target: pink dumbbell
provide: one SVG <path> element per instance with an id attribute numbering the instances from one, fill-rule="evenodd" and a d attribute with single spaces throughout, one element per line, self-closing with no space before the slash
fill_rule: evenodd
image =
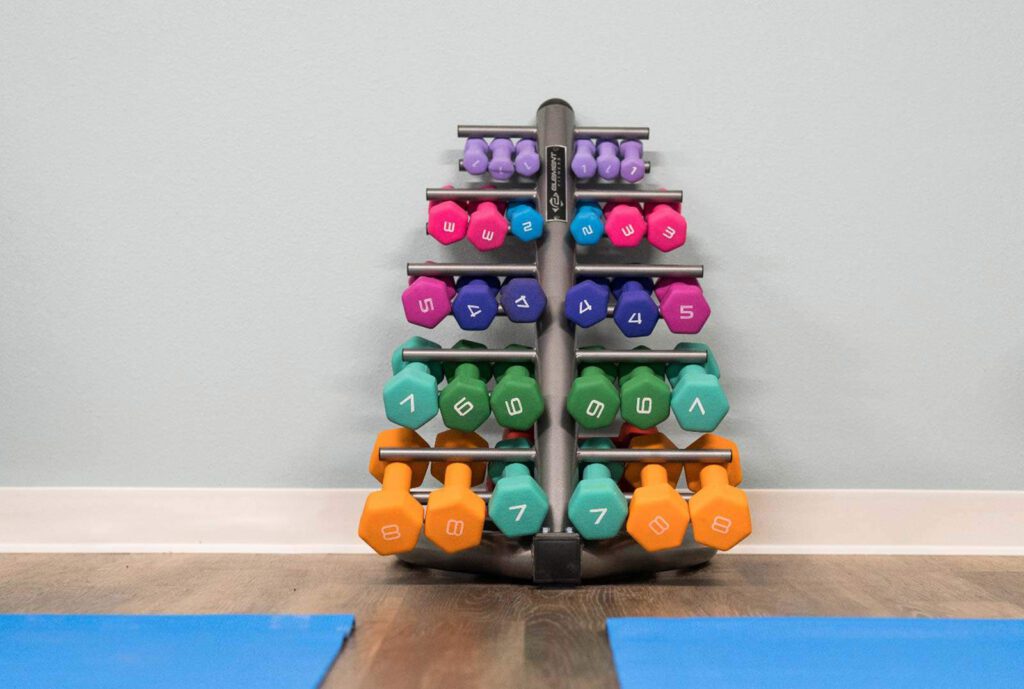
<path id="1" fill-rule="evenodd" d="M 671 332 L 683 334 L 694 334 L 700 332 L 710 315 L 710 309 L 698 281 L 692 278 L 662 278 L 656 283 L 654 291 L 659 300 L 659 309 L 663 319 Z"/>
<path id="2" fill-rule="evenodd" d="M 686 239 L 687 223 L 685 218 L 681 213 L 681 203 L 645 203 L 645 218 L 647 225 L 647 236 L 649 243 L 665 253 L 684 245 Z"/>
<path id="3" fill-rule="evenodd" d="M 514 147 L 510 139 L 504 138 L 496 138 L 491 141 L 490 148 L 492 157 L 488 167 L 491 177 L 496 180 L 507 180 L 512 178 L 515 170 L 514 164 L 512 158 Z"/>
<path id="4" fill-rule="evenodd" d="M 504 242 L 509 230 L 509 222 L 504 213 L 504 203 L 492 201 L 481 201 L 471 209 L 467 234 L 468 241 L 481 251 L 491 251 L 501 246 Z"/>
<path id="5" fill-rule="evenodd" d="M 620 143 L 619 150 L 621 159 L 620 172 L 622 179 L 631 183 L 636 183 L 643 179 L 645 175 L 645 166 L 643 158 L 643 150 L 642 143 L 637 140 L 625 140 Z"/>
<path id="6" fill-rule="evenodd" d="M 466 172 L 475 175 L 482 175 L 487 171 L 489 163 L 490 154 L 490 150 L 486 141 L 481 138 L 467 138 L 464 148 L 463 157 L 463 166 Z"/>
<path id="7" fill-rule="evenodd" d="M 522 139 L 516 144 L 514 165 L 517 173 L 523 176 L 528 177 L 534 176 L 539 172 L 540 162 L 536 141 L 531 139 Z"/>
<path id="8" fill-rule="evenodd" d="M 605 231 L 613 245 L 620 247 L 633 247 L 639 245 L 643 238 L 647 229 L 645 220 L 638 204 L 634 202 L 610 202 L 604 206 L 605 218 Z"/>
<path id="9" fill-rule="evenodd" d="M 429 201 L 427 232 L 439 242 L 445 245 L 451 244 L 464 238 L 467 232 L 469 216 L 465 206 L 460 202 L 452 200 Z M 445 185 L 444 189 L 452 189 L 453 185 Z"/>
<path id="10" fill-rule="evenodd" d="M 406 318 L 408 322 L 428 328 L 434 328 L 448 315 L 452 312 L 451 301 L 456 293 L 453 281 L 449 278 L 440 278 L 427 276 L 410 277 L 409 286 L 402 292 L 402 301 Z"/>

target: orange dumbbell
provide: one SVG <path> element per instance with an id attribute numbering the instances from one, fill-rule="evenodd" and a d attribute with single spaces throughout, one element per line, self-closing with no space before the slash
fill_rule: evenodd
<path id="1" fill-rule="evenodd" d="M 425 536 L 447 553 L 453 553 L 476 546 L 481 540 L 486 513 L 486 505 L 483 499 L 472 492 L 471 487 L 485 481 L 487 463 L 477 461 L 468 463 L 459 462 L 435 463 L 431 464 L 431 474 L 444 482 L 444 486 L 432 492 L 428 498 L 425 526 Z M 488 448 L 487 441 L 475 433 L 449 429 L 437 435 L 434 448 Z"/>
<path id="2" fill-rule="evenodd" d="M 369 471 L 382 485 L 381 489 L 370 494 L 365 502 L 358 529 L 359 536 L 379 554 L 386 555 L 409 551 L 416 545 L 423 525 L 423 508 L 410 494 L 410 488 L 421 485 L 427 468 L 427 462 L 381 461 L 379 451 L 381 447 L 422 448 L 430 447 L 426 441 L 413 430 L 406 428 L 396 428 L 379 433 L 370 457 Z"/>
<path id="3" fill-rule="evenodd" d="M 641 464 L 639 486 L 635 488 L 629 508 L 629 514 L 626 524 L 626 531 L 647 551 L 657 551 L 677 547 L 682 544 L 689 521 L 689 511 L 685 499 L 676 491 L 674 482 L 670 482 L 668 467 L 662 464 Z M 667 450 L 676 449 L 675 445 L 661 434 L 634 437 L 630 445 L 631 449 Z"/>
<path id="4" fill-rule="evenodd" d="M 727 465 L 690 463 L 685 464 L 687 485 L 694 494 L 689 501 L 690 515 L 693 525 L 694 538 L 697 542 L 721 550 L 729 550 L 749 535 L 752 529 L 748 501 L 743 491 L 736 487 L 742 480 L 742 470 L 739 450 L 735 443 L 724 437 L 708 433 L 699 438 L 686 449 L 696 450 L 732 450 L 732 459 Z"/>
<path id="5" fill-rule="evenodd" d="M 629 449 L 640 450 L 673 450 L 678 448 L 668 437 L 654 428 L 652 433 L 633 436 L 628 445 Z M 625 470 L 624 476 L 629 483 L 635 486 L 639 486 L 641 482 L 641 471 L 645 465 L 641 463 L 628 463 Z M 678 483 L 679 479 L 683 472 L 683 463 L 664 464 L 667 474 L 668 481 L 674 488 Z"/>

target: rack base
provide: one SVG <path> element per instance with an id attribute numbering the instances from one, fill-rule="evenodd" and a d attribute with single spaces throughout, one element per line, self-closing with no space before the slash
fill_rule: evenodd
<path id="1" fill-rule="evenodd" d="M 645 550 L 626 534 L 605 541 L 583 543 L 580 561 L 579 578 L 575 580 L 563 577 L 553 579 L 543 573 L 540 578 L 536 577 L 534 563 L 534 546 L 530 538 L 510 539 L 497 532 L 487 531 L 478 547 L 455 554 L 446 554 L 422 536 L 415 549 L 395 556 L 408 565 L 457 572 L 473 573 L 529 581 L 539 584 L 554 584 L 571 585 L 583 581 L 693 568 L 708 563 L 717 551 L 694 542 L 689 531 L 682 547 L 653 553 Z M 546 540 L 551 536 L 563 536 L 567 534 L 540 534 L 537 538 Z"/>

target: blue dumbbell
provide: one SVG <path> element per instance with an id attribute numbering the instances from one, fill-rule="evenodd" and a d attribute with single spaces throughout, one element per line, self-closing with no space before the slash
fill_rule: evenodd
<path id="1" fill-rule="evenodd" d="M 460 277 L 456 282 L 457 293 L 452 303 L 452 312 L 460 327 L 465 330 L 484 330 L 488 328 L 498 313 L 498 303 L 496 297 L 500 284 L 498 279 L 493 277 L 475 278 Z"/>
<path id="2" fill-rule="evenodd" d="M 611 288 L 617 300 L 613 315 L 613 319 L 620 330 L 626 337 L 644 337 L 652 333 L 659 317 L 658 305 L 651 295 L 654 283 L 648 278 L 616 278 L 612 283 Z"/>
<path id="3" fill-rule="evenodd" d="M 575 216 L 570 224 L 570 232 L 578 245 L 596 245 L 604 234 L 604 220 L 601 208 L 596 202 L 587 201 L 578 203 Z"/>
<path id="4" fill-rule="evenodd" d="M 520 323 L 526 323 L 538 321 L 547 305 L 546 297 L 536 278 L 522 277 L 516 277 L 506 280 L 499 292 L 499 299 L 510 321 Z"/>
<path id="5" fill-rule="evenodd" d="M 586 279 L 577 283 L 566 292 L 565 299 L 565 315 L 568 320 L 583 328 L 588 328 L 602 321 L 606 317 L 611 291 L 606 281 L 599 279 Z"/>
<path id="6" fill-rule="evenodd" d="M 536 240 L 542 236 L 544 224 L 542 215 L 536 209 L 532 203 L 523 201 L 517 201 L 510 204 L 506 212 L 506 217 L 509 222 L 511 233 L 522 241 L 526 242 Z"/>

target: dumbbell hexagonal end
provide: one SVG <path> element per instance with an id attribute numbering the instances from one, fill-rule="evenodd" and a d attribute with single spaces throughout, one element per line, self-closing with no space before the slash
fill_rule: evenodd
<path id="1" fill-rule="evenodd" d="M 387 381 L 383 387 L 382 395 L 387 418 L 394 423 L 413 429 L 419 428 L 430 420 L 438 413 L 437 398 L 437 379 L 426 370 L 420 367 L 406 367 Z"/>
<path id="2" fill-rule="evenodd" d="M 578 206 L 577 211 L 570 224 L 570 233 L 578 245 L 596 245 L 605 234 L 604 221 L 601 209 L 595 204 L 588 202 Z"/>
<path id="3" fill-rule="evenodd" d="M 655 431 L 644 435 L 636 435 L 630 441 L 628 447 L 635 450 L 671 450 L 678 449 L 674 442 L 663 433 Z M 640 485 L 642 471 L 644 464 L 639 462 L 626 464 L 624 475 L 627 482 L 633 485 Z M 676 486 L 684 469 L 683 463 L 667 463 L 663 465 L 666 470 L 668 483 L 672 486 Z"/>
<path id="4" fill-rule="evenodd" d="M 423 524 L 423 507 L 409 493 L 395 493 L 376 491 L 367 497 L 359 522 L 358 535 L 380 555 L 388 555 L 405 552 L 413 549 L 418 541 Z"/>
<path id="5" fill-rule="evenodd" d="M 416 432 L 407 427 L 384 430 L 377 435 L 370 457 L 368 471 L 377 481 L 382 482 L 387 464 L 380 459 L 379 450 L 383 447 L 416 448 L 426 448 L 430 445 Z M 428 462 L 409 461 L 405 462 L 410 468 L 412 473 L 411 486 L 416 487 L 422 483 L 427 469 Z"/>
<path id="6" fill-rule="evenodd" d="M 628 503 L 613 479 L 584 479 L 577 484 L 568 504 L 568 518 L 585 540 L 599 540 L 611 538 L 618 534 L 628 515 Z"/>
<path id="7" fill-rule="evenodd" d="M 532 204 L 525 203 L 520 204 L 513 204 L 506 213 L 510 226 L 510 232 L 520 240 L 526 243 L 542 237 L 544 224 L 543 217 Z"/>
<path id="8" fill-rule="evenodd" d="M 441 391 L 439 397 L 439 405 L 442 418 L 448 428 L 470 432 L 474 431 L 488 419 L 490 415 L 489 397 L 486 383 L 479 379 L 458 378 L 449 383 Z"/>
<path id="9" fill-rule="evenodd" d="M 667 483 L 636 488 L 630 505 L 629 514 L 626 524 L 626 530 L 645 550 L 653 552 L 677 547 L 682 544 L 689 521 L 689 513 L 685 499 Z"/>
<path id="10" fill-rule="evenodd" d="M 647 292 L 637 290 L 621 292 L 617 301 L 612 318 L 624 336 L 632 338 L 649 336 L 654 330 L 659 318 L 659 307 Z"/>
<path id="11" fill-rule="evenodd" d="M 638 246 L 646 234 L 647 228 L 643 215 L 636 205 L 628 203 L 617 203 L 609 210 L 606 206 L 604 229 L 612 244 L 619 247 L 631 247 Z"/>
<path id="12" fill-rule="evenodd" d="M 494 288 L 484 281 L 474 280 L 465 285 L 458 288 L 456 295 L 451 305 L 453 315 L 461 328 L 469 331 L 485 330 L 491 325 L 498 312 L 498 307 Z"/>
<path id="13" fill-rule="evenodd" d="M 487 171 L 489 163 L 489 147 L 486 141 L 481 138 L 467 138 L 464 148 L 463 157 L 463 165 L 468 174 L 481 175 Z"/>
<path id="14" fill-rule="evenodd" d="M 528 139 L 523 139 L 516 144 L 515 167 L 517 173 L 523 176 L 531 177 L 537 174 L 540 168 L 540 158 L 537 149 L 536 141 Z"/>
<path id="15" fill-rule="evenodd" d="M 542 316 L 547 303 L 546 297 L 537 279 L 529 277 L 516 277 L 510 279 L 504 284 L 499 292 L 499 296 L 506 315 L 511 322 L 524 323 L 536 322 Z"/>
<path id="16" fill-rule="evenodd" d="M 435 328 L 451 311 L 450 285 L 441 279 L 427 276 L 419 276 L 402 292 L 402 303 L 408 322 L 428 328 Z"/>
<path id="17" fill-rule="evenodd" d="M 435 239 L 442 244 L 447 245 L 459 241 L 465 237 L 468 227 L 469 217 L 465 208 L 457 202 L 452 200 L 431 202 L 428 213 L 427 232 Z"/>
<path id="18" fill-rule="evenodd" d="M 509 230 L 509 223 L 504 214 L 500 212 L 493 203 L 484 203 L 479 206 L 470 216 L 467 232 L 467 240 L 480 251 L 490 251 L 499 248 L 504 242 Z"/>
<path id="19" fill-rule="evenodd" d="M 549 503 L 546 495 L 537 482 L 529 475 L 507 476 L 503 474 L 494 489 L 488 507 L 488 515 L 502 533 L 513 538 L 531 535 L 539 532 L 549 511 Z"/>
<path id="20" fill-rule="evenodd" d="M 700 332 L 710 315 L 710 307 L 703 294 L 701 287 L 697 284 L 680 282 L 676 282 L 663 289 L 659 289 L 659 310 L 667 326 L 671 332 L 683 334 L 694 334 Z"/>
<path id="21" fill-rule="evenodd" d="M 687 226 L 684 216 L 667 204 L 659 204 L 646 216 L 647 226 L 647 236 L 649 243 L 662 252 L 668 252 L 680 247 L 685 243 Z"/>
<path id="22" fill-rule="evenodd" d="M 730 485 L 722 485 L 700 490 L 691 497 L 689 503 L 690 518 L 693 526 L 694 540 L 704 545 L 724 551 L 730 549 L 750 535 L 752 529 L 750 513 L 747 497 L 743 491 Z"/>
<path id="23" fill-rule="evenodd" d="M 568 289 L 565 295 L 565 315 L 568 320 L 583 328 L 592 327 L 606 318 L 610 295 L 609 287 L 605 284 L 589 279 L 578 282 Z"/>
<path id="24" fill-rule="evenodd" d="M 620 405 L 619 394 L 613 382 L 604 376 L 580 376 L 574 380 L 567 398 L 566 407 L 568 412 L 577 423 L 587 429 L 595 429 L 605 427 L 613 422 Z"/>
<path id="25" fill-rule="evenodd" d="M 526 430 L 532 427 L 543 412 L 544 401 L 536 381 L 531 377 L 521 377 L 517 378 L 505 377 L 495 385 L 491 398 L 491 405 L 496 421 L 502 426 L 518 430 Z"/>
<path id="26" fill-rule="evenodd" d="M 633 375 L 624 381 L 620 381 L 621 413 L 623 420 L 640 428 L 652 428 L 669 417 L 671 411 L 670 406 L 671 389 L 666 381 L 648 376 Z"/>
<path id="27" fill-rule="evenodd" d="M 467 490 L 455 490 L 448 488 L 441 488 L 431 493 L 428 500 L 424 531 L 427 538 L 444 551 L 450 554 L 477 546 L 481 540 L 486 514 L 486 506 L 482 498 Z"/>
<path id="28" fill-rule="evenodd" d="M 681 428 L 689 431 L 702 432 L 714 431 L 729 411 L 729 402 L 717 377 L 706 373 L 680 376 L 672 394 L 671 403 L 672 410 Z"/>
<path id="29" fill-rule="evenodd" d="M 736 443 L 726 437 L 706 432 L 686 448 L 690 450 L 731 450 L 733 460 L 725 465 L 729 484 L 735 486 L 740 485 L 743 479 L 743 473 L 739 449 Z M 700 473 L 705 464 L 693 462 L 685 464 L 687 487 L 695 493 L 701 488 Z"/>

